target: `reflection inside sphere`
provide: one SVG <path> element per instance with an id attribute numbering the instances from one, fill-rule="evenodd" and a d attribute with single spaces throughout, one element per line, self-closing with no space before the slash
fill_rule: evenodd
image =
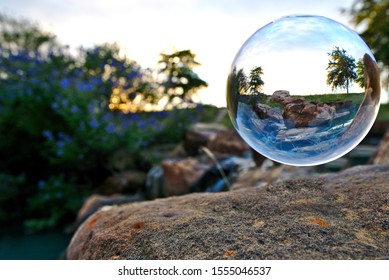
<path id="1" fill-rule="evenodd" d="M 258 152 L 271 159 L 285 164 L 306 166 L 322 164 L 338 158 L 353 149 L 367 134 L 374 122 L 378 112 L 380 95 L 380 81 L 378 68 L 373 55 L 368 47 L 357 33 L 330 19 L 318 16 L 289 16 L 272 22 L 255 32 L 244 44 L 233 61 L 227 84 L 227 107 L 234 126 L 245 141 Z"/>

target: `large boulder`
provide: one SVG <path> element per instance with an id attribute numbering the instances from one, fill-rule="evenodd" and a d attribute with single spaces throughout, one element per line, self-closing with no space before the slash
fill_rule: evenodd
<path id="1" fill-rule="evenodd" d="M 389 190 L 389 166 L 364 166 L 352 168 L 337 174 L 301 179 L 289 180 L 272 185 L 220 193 L 198 193 L 144 202 L 138 202 L 100 210 L 83 223 L 73 237 L 67 251 L 67 259 L 387 259 L 389 255 L 389 208 L 388 204 Z"/>

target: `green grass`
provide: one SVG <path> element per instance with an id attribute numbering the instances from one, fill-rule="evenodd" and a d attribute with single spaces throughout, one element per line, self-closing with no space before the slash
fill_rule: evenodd
<path id="1" fill-rule="evenodd" d="M 292 97 L 299 98 L 303 98 L 308 101 L 320 102 L 324 103 L 342 101 L 351 101 L 355 104 L 360 104 L 364 98 L 364 94 L 360 93 L 339 94 L 335 94 L 331 93 L 332 94 L 328 94 L 308 95 L 294 96 Z"/>
<path id="2" fill-rule="evenodd" d="M 328 94 L 306 95 L 293 95 L 290 97 L 297 98 L 301 98 L 311 102 L 324 103 L 343 101 L 351 101 L 355 104 L 360 105 L 364 97 L 363 93 L 336 94 L 332 93 L 326 93 Z M 280 103 L 272 101 L 270 95 L 260 94 L 262 95 L 248 96 L 240 96 L 240 101 L 249 104 L 253 104 L 258 103 L 265 104 L 273 108 L 276 107 L 281 107 Z"/>

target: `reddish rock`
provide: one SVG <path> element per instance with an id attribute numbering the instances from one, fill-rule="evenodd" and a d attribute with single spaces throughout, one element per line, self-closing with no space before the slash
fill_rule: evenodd
<path id="1" fill-rule="evenodd" d="M 191 188 L 204 174 L 211 166 L 211 164 L 206 162 L 202 162 L 199 158 L 187 158 L 183 159 L 172 159 L 164 160 L 161 165 L 163 170 L 163 195 L 166 197 L 185 194 L 189 193 Z"/>
<path id="2" fill-rule="evenodd" d="M 319 125 L 326 122 L 331 121 L 334 117 L 336 112 L 334 108 L 324 103 L 320 103 L 316 104 L 312 102 L 305 101 L 302 99 L 297 99 L 285 104 L 282 110 L 282 115 L 285 120 L 285 124 L 290 128 L 295 128 L 313 126 Z"/>

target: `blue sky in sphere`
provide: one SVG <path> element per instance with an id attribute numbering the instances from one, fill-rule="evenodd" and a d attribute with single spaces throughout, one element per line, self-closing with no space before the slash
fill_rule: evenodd
<path id="1" fill-rule="evenodd" d="M 349 9 L 355 0 L 329 0 L 323 1 L 301 0 L 280 0 L 276 1 L 260 0 L 223 0 L 218 1 L 206 0 L 167 0 L 163 1 L 151 0 L 131 0 L 127 1 L 113 0 L 108 1 L 104 0 L 83 1 L 75 0 L 1 0 L 0 5 L 0 11 L 16 17 L 26 18 L 38 23 L 45 29 L 55 34 L 62 43 L 74 48 L 81 46 L 87 47 L 106 42 L 117 42 L 128 57 L 136 61 L 143 67 L 156 68 L 160 52 L 170 52 L 174 50 L 191 49 L 197 56 L 197 61 L 203 64 L 195 70 L 201 78 L 208 82 L 209 87 L 200 92 L 200 98 L 202 102 L 222 106 L 226 105 L 225 97 L 226 81 L 231 64 L 238 51 L 245 41 L 258 29 L 270 22 L 281 17 L 294 14 L 308 14 L 325 16 L 337 21 L 353 29 L 349 16 L 340 12 L 342 8 Z"/>

